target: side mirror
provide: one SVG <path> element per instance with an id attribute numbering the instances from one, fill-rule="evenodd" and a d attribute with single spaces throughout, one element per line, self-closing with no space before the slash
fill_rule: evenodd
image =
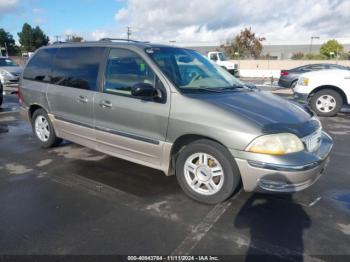
<path id="1" fill-rule="evenodd" d="M 151 98 L 155 97 L 156 93 L 156 89 L 151 84 L 145 83 L 138 83 L 131 87 L 131 93 L 133 96 L 147 98 Z"/>

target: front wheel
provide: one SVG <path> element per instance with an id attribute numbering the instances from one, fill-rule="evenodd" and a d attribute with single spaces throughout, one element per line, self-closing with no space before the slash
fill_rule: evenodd
<path id="1" fill-rule="evenodd" d="M 187 195 L 196 200 L 202 202 L 209 204 L 215 204 L 224 201 L 232 195 L 239 185 L 240 181 L 240 175 L 239 170 L 232 156 L 224 146 L 210 140 L 203 139 L 194 142 L 186 146 L 180 153 L 176 161 L 176 176 L 181 187 Z"/>
<path id="2" fill-rule="evenodd" d="M 317 115 L 322 116 L 328 117 L 335 116 L 340 110 L 343 105 L 343 100 L 340 94 L 337 92 L 333 90 L 329 89 L 325 89 L 315 93 L 310 101 L 312 109 L 316 112 Z"/>
<path id="3" fill-rule="evenodd" d="M 60 144 L 62 140 L 56 136 L 53 126 L 45 110 L 41 109 L 37 109 L 33 114 L 32 119 L 32 125 L 33 131 L 40 143 L 42 148 L 48 148 L 53 147 Z"/>

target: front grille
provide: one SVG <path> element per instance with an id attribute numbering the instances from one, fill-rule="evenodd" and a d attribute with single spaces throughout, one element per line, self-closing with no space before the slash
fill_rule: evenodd
<path id="1" fill-rule="evenodd" d="M 320 129 L 317 130 L 317 131 L 309 135 L 304 137 L 301 139 L 303 142 L 306 148 L 309 152 L 313 152 L 317 150 L 319 147 L 321 143 L 322 130 Z"/>

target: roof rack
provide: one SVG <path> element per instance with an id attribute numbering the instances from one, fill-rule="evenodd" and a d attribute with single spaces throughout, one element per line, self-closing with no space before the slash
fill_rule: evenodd
<path id="1" fill-rule="evenodd" d="M 123 41 L 137 43 L 148 43 L 150 42 L 146 42 L 134 40 L 129 39 L 117 38 L 103 38 L 98 41 L 103 42 L 108 42 L 119 41 Z"/>

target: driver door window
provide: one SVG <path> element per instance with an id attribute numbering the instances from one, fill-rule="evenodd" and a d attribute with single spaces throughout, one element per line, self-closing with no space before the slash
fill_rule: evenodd
<path id="1" fill-rule="evenodd" d="M 131 95 L 131 87 L 136 84 L 141 83 L 147 83 L 155 86 L 155 75 L 151 68 L 147 64 L 140 56 L 133 52 L 125 49 L 112 49 L 109 55 L 107 62 L 105 73 L 104 92 L 114 94 Z"/>

